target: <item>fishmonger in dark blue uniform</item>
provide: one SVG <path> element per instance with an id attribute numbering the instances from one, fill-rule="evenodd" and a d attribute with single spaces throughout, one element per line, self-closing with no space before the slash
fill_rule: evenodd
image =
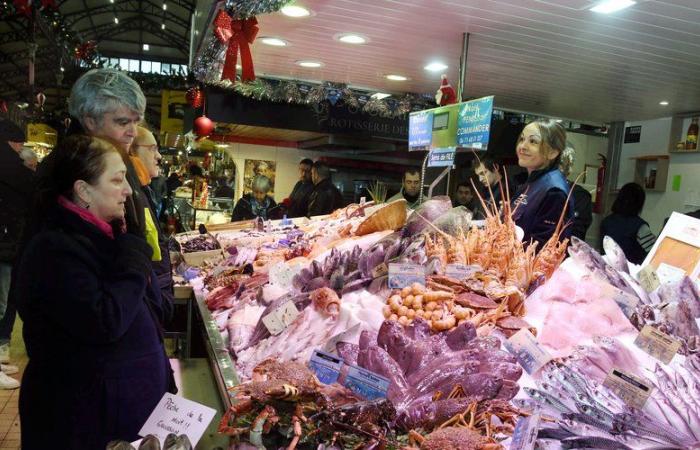
<path id="1" fill-rule="evenodd" d="M 544 119 L 532 122 L 523 129 L 516 146 L 519 165 L 527 170 L 528 175 L 526 183 L 518 187 L 513 201 L 514 217 L 515 223 L 524 230 L 524 242 L 535 241 L 540 249 L 552 237 L 559 219 L 567 203 L 569 186 L 565 177 L 559 169 L 559 159 L 566 146 L 566 131 L 561 124 L 553 120 Z M 565 224 L 573 219 L 573 200 L 569 199 L 564 219 Z M 566 227 L 561 236 L 562 239 L 570 236 L 570 227 Z"/>

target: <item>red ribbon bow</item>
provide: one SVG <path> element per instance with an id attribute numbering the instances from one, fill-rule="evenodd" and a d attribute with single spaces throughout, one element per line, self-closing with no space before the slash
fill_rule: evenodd
<path id="1" fill-rule="evenodd" d="M 228 43 L 228 47 L 227 51 L 222 75 L 222 79 L 228 79 L 235 83 L 237 56 L 240 47 L 242 72 L 241 80 L 245 82 L 255 80 L 255 76 L 251 51 L 249 45 L 253 43 L 258 32 L 257 19 L 254 17 L 247 19 L 233 19 L 224 10 L 220 10 L 214 22 L 215 34 L 220 42 L 224 44 Z"/>

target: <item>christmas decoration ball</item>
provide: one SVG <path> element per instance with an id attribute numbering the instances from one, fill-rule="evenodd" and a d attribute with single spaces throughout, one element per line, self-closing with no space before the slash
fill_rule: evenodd
<path id="1" fill-rule="evenodd" d="M 193 128 L 195 134 L 199 137 L 205 137 L 209 135 L 213 132 L 215 126 L 213 122 L 209 118 L 205 116 L 201 116 L 194 120 Z"/>
<path id="2" fill-rule="evenodd" d="M 188 89 L 186 93 L 186 99 L 190 105 L 194 108 L 198 108 L 202 107 L 204 100 L 204 94 L 202 90 L 198 87 L 193 87 Z"/>

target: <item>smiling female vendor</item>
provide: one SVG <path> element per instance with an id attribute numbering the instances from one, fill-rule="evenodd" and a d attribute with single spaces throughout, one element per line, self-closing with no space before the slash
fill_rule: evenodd
<path id="1" fill-rule="evenodd" d="M 554 120 L 540 119 L 529 124 L 524 128 L 517 142 L 516 149 L 519 165 L 527 170 L 528 175 L 527 182 L 519 187 L 513 200 L 514 220 L 524 231 L 524 242 L 534 241 L 538 243 L 538 248 L 542 247 L 554 233 L 558 221 L 567 202 L 569 186 L 565 177 L 558 168 L 560 156 L 566 145 L 566 132 L 563 126 Z M 565 223 L 573 218 L 573 201 L 569 200 L 567 211 L 564 219 Z M 568 237 L 570 234 L 568 226 L 562 234 L 561 238 Z"/>

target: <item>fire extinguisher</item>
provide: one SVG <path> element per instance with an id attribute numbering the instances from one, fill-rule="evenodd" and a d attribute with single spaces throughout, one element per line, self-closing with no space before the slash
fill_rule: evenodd
<path id="1" fill-rule="evenodd" d="M 599 160 L 601 164 L 597 172 L 596 197 L 595 202 L 593 208 L 593 212 L 599 214 L 603 214 L 603 193 L 607 160 L 605 156 L 599 153 Z"/>

